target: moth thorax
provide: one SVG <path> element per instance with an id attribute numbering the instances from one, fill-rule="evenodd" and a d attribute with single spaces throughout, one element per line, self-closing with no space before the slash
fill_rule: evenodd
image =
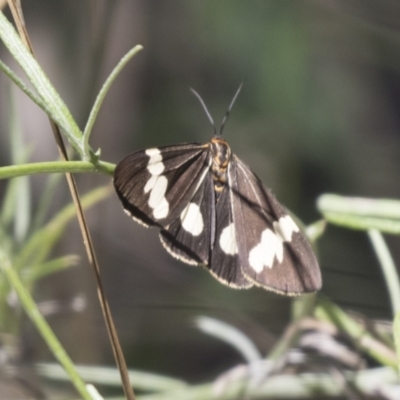
<path id="1" fill-rule="evenodd" d="M 222 191 L 227 179 L 227 169 L 229 162 L 231 158 L 231 151 L 229 146 L 225 140 L 218 138 L 213 138 L 211 141 L 212 163 L 211 169 L 213 173 L 214 185 L 216 191 Z"/>

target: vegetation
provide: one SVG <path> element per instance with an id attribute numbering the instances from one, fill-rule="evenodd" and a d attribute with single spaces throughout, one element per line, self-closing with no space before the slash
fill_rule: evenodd
<path id="1" fill-rule="evenodd" d="M 358 394 L 378 397 L 383 386 L 397 383 L 400 364 L 400 282 L 396 265 L 381 233 L 398 235 L 400 231 L 400 201 L 394 200 L 347 197 L 323 193 L 318 199 L 316 207 L 322 218 L 306 228 L 307 234 L 316 247 L 325 234 L 326 224 L 366 233 L 376 254 L 386 285 L 394 320 L 393 331 L 365 317 L 348 312 L 324 295 L 317 294 L 294 299 L 292 303 L 292 317 L 284 332 L 265 356 L 258 351 L 256 343 L 239 329 L 216 318 L 197 317 L 194 324 L 201 332 L 224 342 L 236 350 L 245 361 L 206 383 L 195 384 L 154 373 L 133 370 L 128 373 L 138 399 L 147 400 L 179 399 L 296 398 L 338 398 Z M 0 219 L 0 331 L 3 342 L 6 337 L 18 338 L 23 333 L 25 314 L 29 317 L 59 364 L 39 363 L 34 366 L 39 375 L 53 381 L 67 380 L 73 384 L 79 396 L 84 399 L 101 398 L 98 392 L 105 393 L 104 398 L 112 398 L 114 392 L 105 388 L 120 387 L 120 377 L 114 368 L 76 366 L 48 324 L 39 305 L 34 300 L 36 286 L 47 276 L 78 265 L 80 260 L 73 254 L 54 256 L 54 250 L 66 231 L 69 222 L 75 218 L 75 209 L 72 203 L 58 210 L 49 218 L 49 212 L 60 181 L 60 173 L 99 173 L 109 177 L 112 173 L 115 165 L 103 159 L 102 153 L 92 147 L 91 133 L 102 104 L 112 84 L 125 66 L 143 47 L 138 44 L 124 56 L 111 73 L 97 96 L 82 132 L 65 103 L 7 18 L 0 11 L 0 38 L 29 81 L 29 87 L 16 72 L 0 61 L 0 70 L 56 123 L 73 154 L 72 160 L 29 162 L 29 147 L 23 142 L 17 114 L 14 108 L 14 87 L 5 96 L 11 110 L 8 121 L 13 165 L 0 167 L 0 179 L 9 181 L 1 202 Z M 48 174 L 48 180 L 34 213 L 30 209 L 31 193 L 28 175 Z M 87 210 L 111 194 L 110 184 L 88 192 L 80 198 L 83 209 Z M 62 397 L 55 393 L 54 398 Z"/>

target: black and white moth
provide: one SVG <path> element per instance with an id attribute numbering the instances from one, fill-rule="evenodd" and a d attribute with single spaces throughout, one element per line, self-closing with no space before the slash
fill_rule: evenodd
<path id="1" fill-rule="evenodd" d="M 220 133 L 216 132 L 215 125 L 203 101 L 197 93 L 192 90 L 201 102 L 214 128 L 214 137 L 207 144 L 187 143 L 137 151 L 127 156 L 117 165 L 114 175 L 115 188 L 126 212 L 138 222 L 146 226 L 154 226 L 161 229 L 160 238 L 163 245 L 172 255 L 185 263 L 204 266 L 222 283 L 235 288 L 248 288 L 255 285 L 286 295 L 298 295 L 319 290 L 322 284 L 321 275 L 318 263 L 310 244 L 291 217 L 270 191 L 242 160 L 233 154 L 228 144 L 222 137 L 222 131 L 233 104 L 241 89 L 241 85 L 235 95 L 221 124 Z"/>

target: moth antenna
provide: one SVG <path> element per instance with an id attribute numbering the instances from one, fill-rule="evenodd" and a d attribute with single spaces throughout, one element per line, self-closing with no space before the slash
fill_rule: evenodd
<path id="1" fill-rule="evenodd" d="M 195 96 L 197 97 L 201 104 L 210 122 L 213 127 L 215 137 L 216 135 L 217 137 L 217 132 L 216 127 L 214 121 L 205 104 L 203 100 L 199 94 L 192 88 L 190 86 L 190 89 Z"/>
<path id="2" fill-rule="evenodd" d="M 220 132 L 219 131 L 219 136 L 222 136 L 222 133 L 225 125 L 230 114 L 230 112 L 241 90 L 243 85 L 243 82 L 242 82 L 236 92 L 232 100 L 224 117 L 221 123 Z"/>

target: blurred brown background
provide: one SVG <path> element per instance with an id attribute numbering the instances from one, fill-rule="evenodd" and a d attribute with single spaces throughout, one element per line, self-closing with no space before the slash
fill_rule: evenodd
<path id="1" fill-rule="evenodd" d="M 82 128 L 101 85 L 120 58 L 135 44 L 145 46 L 118 78 L 107 97 L 93 131 L 91 143 L 94 149 L 101 148 L 102 160 L 116 163 L 127 154 L 141 148 L 192 141 L 205 142 L 212 137 L 212 129 L 200 105 L 188 88 L 193 87 L 202 95 L 217 124 L 221 120 L 240 82 L 246 81 L 223 134 L 232 148 L 300 219 L 308 224 L 320 218 L 315 206 L 317 196 L 325 192 L 370 197 L 399 198 L 400 148 L 400 6 L 397 1 L 333 0 L 324 1 L 242 0 L 198 1 L 173 0 L 97 1 L 43 0 L 23 3 L 27 25 L 39 61 Z M 193 317 L 206 314 L 233 324 L 252 338 L 263 353 L 270 348 L 289 320 L 291 300 L 259 289 L 238 291 L 222 286 L 205 271 L 182 264 L 169 256 L 159 243 L 157 231 L 144 229 L 125 215 L 116 196 L 112 196 L 88 213 L 109 299 L 130 367 L 173 375 L 197 382 L 211 377 L 242 360 L 228 346 L 204 335 L 194 328 Z M 60 312 L 48 320 L 76 363 L 114 364 L 98 304 L 91 272 L 87 264 L 77 224 L 72 225 L 58 250 L 61 255 L 74 252 L 81 255 L 81 266 L 44 280 L 34 294 L 38 301 L 53 299 L 68 301 L 78 294 L 86 295 L 87 307 L 83 313 Z M 324 281 L 323 293 L 344 307 L 377 318 L 390 318 L 389 304 L 379 267 L 365 234 L 330 227 L 319 242 L 319 252 Z M 31 161 L 55 160 L 57 153 L 46 116 L 22 94 L 18 93 L 18 111 L 26 141 L 32 150 Z M 28 322 L 25 337 L 26 358 L 30 361 L 53 360 L 51 355 Z M 7 121 L 7 98 L 0 98 L 0 164 L 10 164 Z M 77 176 L 80 192 L 111 182 L 110 177 L 97 175 Z M 52 212 L 70 200 L 66 184 L 62 180 Z M 34 195 L 32 206 L 34 210 L 46 180 L 35 176 L 32 180 Z M 399 259 L 398 238 L 388 238 L 395 259 Z M 5 49 L 0 47 L 0 58 L 13 65 Z M 0 75 L 0 89 L 4 94 L 8 78 Z"/>

